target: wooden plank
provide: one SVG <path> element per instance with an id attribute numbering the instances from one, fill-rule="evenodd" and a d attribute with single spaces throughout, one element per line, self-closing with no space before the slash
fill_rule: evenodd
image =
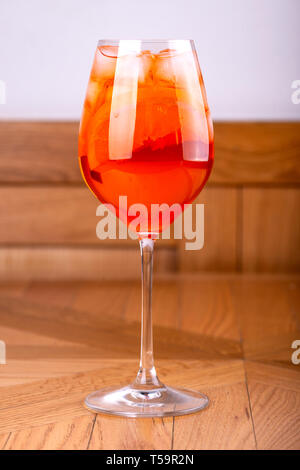
<path id="1" fill-rule="evenodd" d="M 101 304 L 101 296 L 98 300 L 100 308 L 91 310 L 87 307 L 79 310 L 64 307 L 60 308 L 55 305 L 32 302 L 24 300 L 12 299 L 2 297 L 0 301 L 0 322 L 1 326 L 9 329 L 18 330 L 41 337 L 52 338 L 59 341 L 52 349 L 52 358 L 71 357 L 67 352 L 67 348 L 61 349 L 65 344 L 66 347 L 73 343 L 73 359 L 83 352 L 79 345 L 94 349 L 92 357 L 112 358 L 137 357 L 138 345 L 138 323 L 122 323 L 122 330 L 120 330 L 120 318 L 110 317 L 110 310 L 107 306 L 109 302 Z M 13 357 L 17 359 L 37 359 L 41 357 L 51 358 L 51 350 L 45 350 L 45 346 L 52 346 L 45 340 L 40 343 L 40 356 L 38 352 L 39 348 L 34 348 L 36 342 L 30 343 L 25 347 L 23 342 L 23 352 L 20 348 Z M 13 351 L 13 344 L 7 353 L 10 360 Z M 10 361 L 6 368 L 6 374 L 12 365 Z M 108 287 L 105 295 L 110 298 Z M 120 332 L 122 341 L 116 332 Z M 175 342 L 173 347 L 175 350 Z"/>
<path id="2" fill-rule="evenodd" d="M 13 183 L 20 182 L 32 182 L 40 184 L 47 182 L 64 183 L 81 181 L 81 177 L 77 157 L 77 145 L 79 124 L 74 122 L 2 122 L 0 124 L 1 155 L 0 160 L 0 167 L 1 181 Z"/>
<path id="3" fill-rule="evenodd" d="M 76 295 L 73 300 L 72 309 L 80 311 L 87 311 L 92 323 L 91 315 L 100 318 L 106 315 L 112 318 L 127 322 L 140 322 L 141 316 L 141 300 L 142 292 L 141 281 L 129 281 L 124 280 L 104 283 L 94 282 L 76 283 Z M 152 302 L 153 322 L 155 325 L 174 328 L 179 327 L 179 291 L 181 287 L 181 283 L 173 280 L 154 280 L 153 285 L 153 298 Z M 51 292 L 55 292 L 55 286 L 46 284 L 34 283 L 36 292 L 40 290 L 45 291 L 50 296 Z M 68 292 L 75 283 L 68 283 L 70 287 L 67 290 Z"/>
<path id="4" fill-rule="evenodd" d="M 290 305 L 291 313 L 295 319 L 298 326 L 299 331 L 300 329 L 300 282 L 295 280 L 291 280 L 291 282 L 289 282 L 290 301 Z"/>
<path id="5" fill-rule="evenodd" d="M 86 395 L 93 390 L 118 383 L 128 383 L 134 377 L 133 373 L 136 369 L 136 361 L 130 363 L 126 362 L 121 364 L 123 371 L 120 375 L 120 361 L 98 362 L 99 367 L 91 371 L 76 373 L 65 376 L 45 378 L 27 383 L 19 384 L 12 386 L 0 387 L 0 395 L 1 399 L 0 412 L 0 434 L 10 431 L 16 431 L 34 426 L 40 426 L 59 422 L 72 420 L 78 417 L 87 416 L 91 416 L 91 413 L 84 407 L 83 402 Z M 36 369 L 42 370 L 42 364 L 37 362 Z M 45 369 L 46 365 L 44 363 L 44 374 L 46 373 Z M 32 363 L 31 367 L 35 367 Z"/>
<path id="6" fill-rule="evenodd" d="M 83 406 L 84 397 L 90 392 L 106 386 L 117 385 L 124 385 L 132 382 L 137 370 L 137 360 L 124 360 L 100 359 L 98 368 L 91 370 L 70 375 L 50 378 L 12 386 L 0 387 L 0 434 L 16 431 L 30 427 L 44 425 L 74 419 L 78 417 L 91 415 Z M 227 385 L 243 380 L 240 360 L 228 360 L 224 365 L 224 360 L 206 361 L 195 361 L 171 360 L 160 360 L 158 364 L 161 378 L 165 383 L 175 386 L 183 386 L 201 390 L 205 393 L 208 387 Z M 37 367 L 42 368 L 42 363 L 38 362 Z"/>
<path id="7" fill-rule="evenodd" d="M 0 435 L 0 450 L 3 450 L 5 447 L 8 440 L 10 436 L 10 433 L 5 433 Z"/>
<path id="8" fill-rule="evenodd" d="M 210 184 L 229 184 L 234 185 L 259 183 L 264 184 L 294 184 L 300 182 L 299 152 L 300 146 L 300 124 L 296 122 L 216 122 L 214 126 L 215 132 L 215 153 L 216 157 L 214 169 L 210 179 Z M 0 137 L 1 143 L 0 168 L 1 182 L 32 182 L 37 183 L 54 182 L 64 182 L 80 183 L 81 179 L 77 161 L 77 146 L 78 122 L 0 122 Z"/>
<path id="9" fill-rule="evenodd" d="M 138 247 L 134 248 L 120 248 L 104 247 L 100 248 L 92 247 L 26 247 L 0 248 L 0 281 L 57 280 L 76 280 L 139 279 L 141 275 L 140 270 L 140 253 Z M 166 248 L 156 249 L 154 266 L 157 272 L 174 272 L 176 264 L 176 253 L 174 247 Z"/>
<path id="10" fill-rule="evenodd" d="M 79 312 L 87 312 L 88 319 L 90 323 L 96 322 L 98 324 L 101 319 L 106 317 L 115 320 L 123 320 L 125 316 L 124 312 L 125 312 L 131 292 L 131 291 L 137 283 L 140 288 L 140 282 L 130 281 L 122 280 L 124 281 L 118 281 L 101 283 L 97 282 L 81 282 L 77 284 L 76 293 L 72 303 L 72 309 Z M 136 321 L 139 317 L 132 319 Z"/>
<path id="11" fill-rule="evenodd" d="M 193 279 L 188 280 L 184 279 L 178 280 L 158 280 L 153 287 L 153 301 L 152 306 L 155 329 L 155 343 L 161 341 L 158 352 L 163 352 L 163 334 L 168 334 L 170 339 L 171 331 L 177 330 L 184 337 L 183 332 L 195 334 L 199 337 L 198 351 L 204 357 L 214 354 L 223 349 L 228 355 L 241 356 L 240 337 L 237 321 L 237 314 L 232 304 L 230 285 L 223 279 L 210 281 L 206 279 L 197 280 Z M 126 286 L 127 300 L 122 318 L 128 321 L 136 321 L 140 319 L 141 297 L 141 290 L 140 283 L 136 283 L 130 288 Z M 166 329 L 157 328 L 161 326 L 166 327 Z"/>
<path id="12" fill-rule="evenodd" d="M 61 307 L 72 307 L 75 300 L 78 294 L 78 292 L 83 283 L 80 282 L 58 281 L 50 282 L 29 282 L 26 290 L 23 295 L 24 301 L 34 302 Z M 1 290 L 1 283 L 0 288 Z"/>
<path id="13" fill-rule="evenodd" d="M 94 421 L 94 416 L 91 414 L 87 416 L 81 416 L 71 420 L 48 424 L 40 426 L 31 427 L 16 431 L 11 433 L 10 437 L 5 447 L 5 450 L 83 450 L 87 449 Z"/>
<path id="14" fill-rule="evenodd" d="M 25 294 L 28 288 L 29 284 L 28 282 L 21 281 L 19 282 L 13 282 L 15 283 L 7 282 L 1 282 L 0 285 L 0 298 L 3 294 L 6 297 L 18 298 L 22 298 Z"/>
<path id="15" fill-rule="evenodd" d="M 9 355 L 6 366 L 1 373 L 0 382 L 0 388 L 14 386 L 21 384 L 30 384 L 36 381 L 45 380 L 52 378 L 70 376 L 96 369 L 99 365 L 99 357 L 101 357 L 101 353 L 95 349 L 84 347 L 83 345 L 69 342 L 57 341 L 52 341 L 51 345 L 49 340 L 31 347 L 30 343 L 24 344 L 17 346 L 15 345 L 9 346 Z"/>
<path id="16" fill-rule="evenodd" d="M 40 336 L 45 336 L 77 344 L 94 349 L 94 357 L 100 356 L 104 359 L 123 358 L 137 358 L 139 349 L 139 336 L 140 324 L 135 321 L 128 323 L 124 321 L 120 325 L 120 319 L 109 315 L 109 309 L 103 309 L 99 311 L 78 310 L 63 308 L 51 305 L 28 302 L 4 298 L 0 300 L 0 323 L 7 328 L 20 329 L 34 333 Z M 217 338 L 188 332 L 184 332 L 171 327 L 155 326 L 155 354 L 157 358 L 186 359 L 199 359 L 204 358 L 208 360 L 229 358 L 236 359 L 242 357 L 239 342 L 221 337 Z M 37 359 L 39 349 L 29 345 L 27 347 L 16 351 L 15 358 Z M 70 353 L 62 344 L 60 349 L 57 345 L 52 352 L 53 357 L 70 357 Z M 51 357 L 51 348 L 40 348 L 40 355 L 46 358 Z M 77 348 L 74 358 L 81 354 L 87 355 L 84 350 Z"/>
<path id="17" fill-rule="evenodd" d="M 135 419 L 107 417 L 103 415 L 98 415 L 95 424 L 89 448 L 91 450 L 143 450 L 158 450 L 171 449 L 172 436 L 173 418 Z"/>
<path id="18" fill-rule="evenodd" d="M 255 449 L 255 439 L 250 414 L 247 391 L 244 383 L 239 383 L 234 385 L 212 389 L 207 388 L 206 392 L 210 399 L 210 404 L 208 409 L 198 413 L 184 417 L 175 418 L 173 450 L 222 450 L 226 449 L 237 450 Z"/>
<path id="19" fill-rule="evenodd" d="M 262 282 L 255 280 L 250 281 L 244 281 L 235 283 L 232 288 L 232 296 L 236 310 L 239 314 L 240 320 L 239 320 L 243 345 L 244 356 L 248 359 L 263 361 L 264 363 L 279 364 L 287 366 L 291 366 L 291 356 L 292 352 L 291 345 L 293 340 L 297 338 L 300 334 L 296 320 L 291 311 L 290 304 L 290 296 L 289 283 L 280 280 L 274 281 L 271 280 Z"/>
<path id="20" fill-rule="evenodd" d="M 214 183 L 243 185 L 252 184 L 300 184 L 300 167 L 299 163 L 300 147 L 300 122 L 216 122 L 215 127 L 215 154 L 216 158 L 215 165 L 210 181 Z"/>
<path id="21" fill-rule="evenodd" d="M 299 450 L 300 446 L 300 386 L 299 373 L 281 368 L 263 365 L 251 362 L 246 364 L 248 384 L 254 423 L 258 449 L 277 450 Z"/>
<path id="22" fill-rule="evenodd" d="M 282 367 L 277 365 L 264 363 L 250 360 L 246 360 L 245 364 L 248 382 L 249 384 L 252 380 L 259 384 L 290 390 L 300 394 L 300 378 L 299 367 L 296 365 L 290 368 Z"/>
<path id="23" fill-rule="evenodd" d="M 140 282 L 62 283 L 17 283 L 15 287 L 6 283 L 0 285 L 0 328 L 8 345 L 8 361 L 1 373 L 3 384 L 0 388 L 0 446 L 10 449 L 64 449 L 87 448 L 90 436 L 90 448 L 125 449 L 156 449 L 163 448 L 186 449 L 254 449 L 256 440 L 258 449 L 299 449 L 300 399 L 300 377 L 297 365 L 291 364 L 291 339 L 299 338 L 298 319 L 295 313 L 299 305 L 297 278 L 284 276 L 216 276 L 205 277 L 182 274 L 158 281 L 157 305 L 154 301 L 156 366 L 161 380 L 170 386 L 191 388 L 207 394 L 211 401 L 209 408 L 197 414 L 166 420 L 130 420 L 99 415 L 96 420 L 83 406 L 83 398 L 91 391 L 106 386 L 130 383 L 136 374 L 138 363 L 138 324 L 130 310 L 139 298 Z M 239 328 L 243 339 L 244 361 L 241 350 Z M 93 435 L 89 434 L 91 422 L 94 427 Z M 160 320 L 169 305 L 171 310 Z"/>
<path id="24" fill-rule="evenodd" d="M 96 215 L 96 210 L 100 203 L 86 187 L 42 187 L 26 187 L 11 186 L 7 187 L 0 187 L 0 244 L 10 245 L 21 244 L 53 244 L 68 245 L 88 244 L 102 246 L 111 246 L 115 248 L 119 246 L 137 246 L 137 240 L 133 240 L 128 236 L 127 240 L 114 239 L 98 240 L 96 233 L 96 227 L 101 218 Z M 174 240 L 159 240 L 159 246 L 166 246 L 175 245 Z M 118 236 L 118 218 L 117 220 L 117 232 Z"/>
<path id="25" fill-rule="evenodd" d="M 238 265 L 238 242 L 237 238 L 238 220 L 238 190 L 233 188 L 206 188 L 194 202 L 204 204 L 204 247 L 200 250 L 185 250 L 185 240 L 179 242 L 179 270 L 186 272 L 191 271 L 205 270 L 210 271 L 232 271 L 237 269 Z"/>
<path id="26" fill-rule="evenodd" d="M 89 410 L 85 410 L 82 403 L 85 394 L 78 382 L 79 376 L 82 381 L 82 373 L 77 377 L 77 386 L 75 391 L 72 386 L 74 383 L 74 377 L 50 379 L 31 383 L 0 388 L 0 394 L 3 396 L 3 400 L 0 411 L 1 420 L 0 427 L 0 432 L 11 431 L 15 431 L 26 428 L 31 427 L 33 423 L 38 426 L 66 420 L 74 419 L 80 416 L 90 416 Z M 51 391 L 51 384 L 55 385 L 56 389 Z M 29 399 L 25 398 L 27 393 L 29 393 Z M 10 397 L 5 399 L 7 392 Z M 60 399 L 57 399 L 58 393 L 60 394 Z M 90 383 L 89 390 L 93 389 Z"/>
<path id="27" fill-rule="evenodd" d="M 62 187 L 15 187 L 0 187 L 0 210 L 1 214 L 0 225 L 0 243 L 9 245 L 22 244 L 96 244 L 100 246 L 103 242 L 96 237 L 96 226 L 100 218 L 96 216 L 96 209 L 99 203 L 86 188 Z"/>
<path id="28" fill-rule="evenodd" d="M 240 334 L 238 322 L 238 315 L 232 301 L 231 283 L 223 279 L 213 280 L 206 279 L 198 280 L 189 279 L 191 280 L 183 280 L 180 284 L 180 328 L 185 331 L 189 331 L 206 336 L 231 340 L 239 344 L 240 342 Z"/>
<path id="29" fill-rule="evenodd" d="M 180 386 L 201 391 L 209 397 L 210 401 L 209 407 L 201 412 L 183 417 L 176 417 L 174 425 L 173 447 L 175 450 L 192 449 L 255 449 L 255 439 L 245 381 L 244 365 L 242 360 L 227 360 L 223 364 L 224 370 L 220 362 L 212 361 L 210 365 L 205 363 L 190 362 L 189 370 L 182 374 L 172 385 Z"/>
<path id="30" fill-rule="evenodd" d="M 243 192 L 243 256 L 242 265 L 244 271 L 251 271 L 262 272 L 266 271 L 277 272 L 294 272 L 299 271 L 300 263 L 300 225 L 299 221 L 300 203 L 300 190 L 295 188 L 285 189 L 281 188 L 273 189 L 268 189 L 246 188 Z"/>

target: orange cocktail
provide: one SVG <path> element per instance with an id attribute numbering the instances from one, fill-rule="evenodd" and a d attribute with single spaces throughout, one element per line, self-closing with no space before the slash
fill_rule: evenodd
<path id="1" fill-rule="evenodd" d="M 155 53 L 145 50 L 122 51 L 120 47 L 100 45 L 96 51 L 88 87 L 79 134 L 79 155 L 81 169 L 86 182 L 92 191 L 101 202 L 113 204 L 120 219 L 127 223 L 131 221 L 129 215 L 119 210 L 119 196 L 127 196 L 127 206 L 140 202 L 146 206 L 150 217 L 151 204 L 177 204 L 183 205 L 192 201 L 202 189 L 209 176 L 213 161 L 213 131 L 202 77 L 193 50 L 183 51 L 168 49 Z M 162 231 L 161 218 L 156 231 Z M 145 222 L 150 228 L 150 220 Z"/>

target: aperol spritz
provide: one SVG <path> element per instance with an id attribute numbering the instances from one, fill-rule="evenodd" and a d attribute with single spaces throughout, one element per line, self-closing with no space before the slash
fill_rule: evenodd
<path id="1" fill-rule="evenodd" d="M 185 204 L 192 202 L 204 186 L 212 169 L 213 159 L 213 129 L 202 77 L 193 41 L 185 40 L 121 40 L 107 41 L 99 41 L 92 68 L 79 132 L 79 159 L 83 177 L 90 189 L 101 202 L 112 205 L 118 216 L 125 223 L 130 224 L 132 216 L 129 210 L 132 205 L 139 204 L 147 209 L 136 228 L 139 237 L 142 259 L 142 310 L 140 366 L 135 381 L 123 387 L 111 387 L 91 393 L 85 400 L 85 405 L 93 411 L 135 417 L 148 417 L 186 414 L 202 409 L 208 405 L 208 398 L 199 392 L 165 386 L 158 378 L 154 364 L 153 353 L 151 303 L 153 250 L 154 241 L 165 226 L 161 223 L 165 216 L 158 218 L 154 227 L 151 218 L 153 204 L 161 206 L 163 211 L 176 203 L 183 210 Z M 127 196 L 126 211 L 119 204 L 122 196 Z M 173 222 L 175 212 L 170 212 L 169 224 Z"/>
<path id="2" fill-rule="evenodd" d="M 177 203 L 182 206 L 193 201 L 203 187 L 211 171 L 213 160 L 213 136 L 212 125 L 202 77 L 197 61 L 194 47 L 189 47 L 189 42 L 171 41 L 167 49 L 154 51 L 143 49 L 140 41 L 121 41 L 117 46 L 100 42 L 96 51 L 89 82 L 80 129 L 79 146 L 80 163 L 84 179 L 92 191 L 101 202 L 113 204 L 119 217 L 123 222 L 128 223 L 131 219 L 128 213 L 120 213 L 119 196 L 126 195 L 128 207 L 136 203 L 144 204 L 148 208 L 149 219 L 142 224 L 143 232 L 150 231 L 151 204 L 172 204 Z M 154 228 L 159 232 L 163 229 L 160 220 L 159 226 Z"/>

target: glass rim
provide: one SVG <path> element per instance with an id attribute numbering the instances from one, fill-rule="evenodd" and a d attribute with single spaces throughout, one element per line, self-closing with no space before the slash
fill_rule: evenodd
<path id="1" fill-rule="evenodd" d="M 118 45 L 121 41 L 125 41 L 128 43 L 134 43 L 138 42 L 145 43 L 163 43 L 174 42 L 179 43 L 188 42 L 194 44 L 194 40 L 192 39 L 140 39 L 123 39 L 119 38 L 121 39 L 99 39 L 98 42 L 98 46 L 101 45 Z"/>

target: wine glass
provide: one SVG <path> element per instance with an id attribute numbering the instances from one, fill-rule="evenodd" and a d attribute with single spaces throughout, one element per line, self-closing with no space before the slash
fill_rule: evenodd
<path id="1" fill-rule="evenodd" d="M 209 399 L 200 392 L 166 386 L 158 379 L 153 358 L 152 325 L 151 307 L 153 251 L 154 243 L 165 226 L 162 222 L 164 210 L 176 203 L 183 210 L 185 204 L 192 202 L 202 189 L 209 176 L 213 162 L 213 129 L 203 81 L 193 41 L 187 40 L 101 40 L 98 44 L 90 76 L 79 132 L 79 161 L 84 180 L 94 194 L 102 203 L 112 205 L 120 220 L 130 225 L 133 217 L 128 208 L 135 204 L 142 204 L 147 210 L 134 228 L 139 238 L 142 262 L 142 302 L 140 366 L 135 380 L 129 385 L 106 388 L 89 394 L 84 404 L 93 411 L 131 417 L 150 417 L 182 415 L 203 409 L 208 405 Z M 162 216 L 151 221 L 151 209 L 154 203 L 162 206 Z M 127 210 L 120 206 L 120 196 L 127 197 Z M 172 211 L 169 223 L 173 223 Z"/>

